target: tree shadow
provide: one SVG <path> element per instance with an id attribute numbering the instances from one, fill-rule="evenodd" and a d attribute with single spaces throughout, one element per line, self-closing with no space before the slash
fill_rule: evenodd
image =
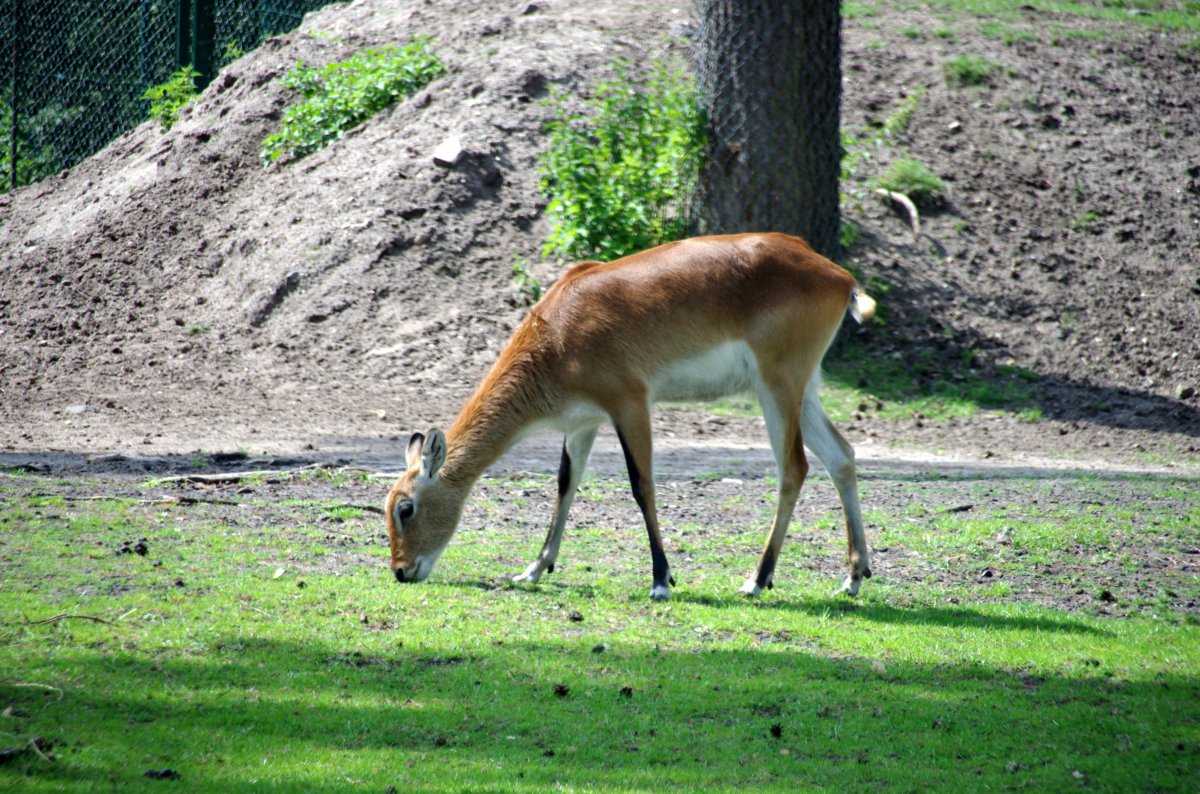
<path id="1" fill-rule="evenodd" d="M 1077 674 L 1049 674 L 968 662 L 917 663 L 822 654 L 785 633 L 762 634 L 757 648 L 713 649 L 701 638 L 687 647 L 611 642 L 598 654 L 591 637 L 539 642 L 454 634 L 413 637 L 398 629 L 389 641 L 364 647 L 353 635 L 335 642 L 226 635 L 211 636 L 205 649 L 153 653 L 80 646 L 42 671 L 63 683 L 61 700 L 2 681 L 0 695 L 20 716 L 22 730 L 54 738 L 56 761 L 0 768 L 0 782 L 23 780 L 34 789 L 89 790 L 101 779 L 115 788 L 156 790 L 143 773 L 169 767 L 189 791 L 245 792 L 342 789 L 355 786 L 386 790 L 648 790 L 674 786 L 773 790 L 870 784 L 878 788 L 955 790 L 967 765 L 978 788 L 1066 786 L 1073 770 L 1102 770 L 1112 790 L 1174 790 L 1196 770 L 1200 755 L 1177 730 L 1200 719 L 1194 670 L 1116 682 L 1081 651 Z M 1123 734 L 1120 763 L 1102 765 L 1094 754 Z"/>
<path id="2" fill-rule="evenodd" d="M 803 613 L 819 617 L 861 619 L 898 626 L 935 626 L 945 628 L 976 628 L 994 630 L 1030 631 L 1101 636 L 1112 636 L 1111 632 L 1091 626 L 1081 621 L 1038 616 L 1016 616 L 987 614 L 968 607 L 955 608 L 931 606 L 901 607 L 881 603 L 858 601 L 843 597 L 789 600 L 776 600 L 767 595 L 753 605 L 756 609 Z M 700 594 L 675 592 L 672 596 L 674 600 L 706 606 L 743 609 L 746 602 L 739 597 L 722 597 Z"/>
<path id="3" fill-rule="evenodd" d="M 844 326 L 829 360 L 833 363 L 852 356 L 851 347 L 864 351 L 872 365 L 852 368 L 861 373 L 851 385 L 867 389 L 886 402 L 922 397 L 956 399 L 973 392 L 984 398 L 981 405 L 1013 411 L 1036 409 L 1042 417 L 1065 422 L 1085 422 L 1112 428 L 1159 433 L 1174 433 L 1200 439 L 1200 411 L 1185 401 L 1130 387 L 1100 385 L 1062 374 L 1021 370 L 1004 365 L 1009 353 L 1004 343 L 951 318 L 950 306 L 965 314 L 1003 318 L 1037 318 L 1049 309 L 1015 292 L 991 296 L 989 307 L 963 291 L 906 268 L 903 263 L 927 256 L 913 245 L 897 243 L 863 227 L 862 247 L 878 260 L 891 260 L 894 273 L 885 271 L 881 276 L 887 285 L 886 296 L 881 297 L 881 310 L 886 318 L 883 330 L 873 331 Z M 910 377 L 872 377 L 870 371 L 882 365 L 886 373 L 890 361 Z M 1009 380 L 1021 388 L 1003 388 Z M 852 335 L 859 338 L 852 346 L 846 341 Z M 923 245 L 933 239 L 925 235 Z"/>

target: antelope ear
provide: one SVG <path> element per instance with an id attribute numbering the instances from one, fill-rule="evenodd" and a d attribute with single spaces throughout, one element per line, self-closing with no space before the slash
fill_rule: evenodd
<path id="1" fill-rule="evenodd" d="M 434 479 L 445 461 L 447 449 L 445 435 L 441 430 L 431 429 L 425 438 L 421 450 L 421 462 L 420 477 Z"/>
<path id="2" fill-rule="evenodd" d="M 406 454 L 406 464 L 409 469 L 420 464 L 422 450 L 425 440 L 425 436 L 418 432 L 412 434 L 408 444 Z"/>

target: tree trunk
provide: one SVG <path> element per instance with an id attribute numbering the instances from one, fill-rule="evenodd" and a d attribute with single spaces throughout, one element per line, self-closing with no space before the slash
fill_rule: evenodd
<path id="1" fill-rule="evenodd" d="M 841 22 L 839 0 L 695 0 L 698 25 L 696 52 L 698 79 L 709 116 L 710 149 L 698 199 L 699 226 L 707 233 L 782 231 L 802 236 L 819 252 L 835 260 L 839 255 L 839 212 L 841 57 Z"/>

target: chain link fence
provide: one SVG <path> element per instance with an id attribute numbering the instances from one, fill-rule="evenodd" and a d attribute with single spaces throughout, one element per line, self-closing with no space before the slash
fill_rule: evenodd
<path id="1" fill-rule="evenodd" d="M 839 208 L 841 65 L 841 18 L 838 0 L 694 0 L 695 33 L 692 40 L 697 82 L 709 119 L 709 152 L 699 191 L 699 228 L 714 233 L 773 230 L 801 235 L 817 250 L 835 259 L 839 252 Z"/>
<path id="2" fill-rule="evenodd" d="M 266 37 L 296 28 L 306 13 L 327 4 L 329 0 L 23 0 L 0 0 L 0 182 L 10 190 L 73 166 L 146 118 L 148 103 L 141 98 L 146 88 L 166 81 L 179 67 L 193 63 L 207 81 L 221 66 L 259 45 Z"/>

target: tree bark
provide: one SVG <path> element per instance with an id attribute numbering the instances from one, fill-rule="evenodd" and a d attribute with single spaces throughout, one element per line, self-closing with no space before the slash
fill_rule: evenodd
<path id="1" fill-rule="evenodd" d="M 802 236 L 819 252 L 835 260 L 839 255 L 839 207 L 841 63 L 841 18 L 838 0 L 696 0 L 698 27 L 696 50 L 698 81 L 709 116 L 710 150 L 698 198 L 698 222 L 705 233 L 780 231 Z"/>

